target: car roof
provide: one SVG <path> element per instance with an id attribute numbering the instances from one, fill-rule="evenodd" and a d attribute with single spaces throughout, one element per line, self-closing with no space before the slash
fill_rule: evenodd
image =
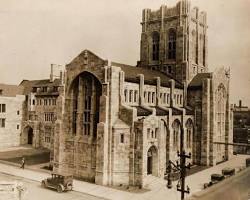
<path id="1" fill-rule="evenodd" d="M 224 176 L 221 174 L 211 174 L 211 176 Z"/>
<path id="2" fill-rule="evenodd" d="M 73 175 L 68 173 L 64 173 L 52 172 L 51 175 L 57 175 L 66 177 L 70 176 L 74 176 Z"/>

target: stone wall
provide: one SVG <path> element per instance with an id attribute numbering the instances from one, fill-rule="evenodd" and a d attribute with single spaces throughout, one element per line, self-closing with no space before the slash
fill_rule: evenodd
<path id="1" fill-rule="evenodd" d="M 20 145 L 20 138 L 22 127 L 23 103 L 24 105 L 25 96 L 21 95 L 17 95 L 14 97 L 10 97 L 0 96 L 0 104 L 5 104 L 6 108 L 6 112 L 1 112 L 0 114 L 0 118 L 5 119 L 5 127 L 0 127 L 0 138 L 1 148 L 16 146 Z"/>

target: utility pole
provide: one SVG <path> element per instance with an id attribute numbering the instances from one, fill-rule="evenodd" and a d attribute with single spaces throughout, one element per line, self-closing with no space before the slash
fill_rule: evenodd
<path id="1" fill-rule="evenodd" d="M 177 187 L 177 191 L 181 192 L 181 200 L 184 200 L 185 193 L 190 193 L 190 190 L 188 186 L 187 187 L 186 191 L 185 188 L 185 181 L 186 173 L 186 169 L 190 169 L 190 163 L 187 167 L 186 164 L 186 158 L 191 158 L 191 154 L 186 155 L 185 151 L 182 151 L 180 154 L 178 151 L 178 155 L 180 158 L 180 184 L 181 182 L 180 186 L 178 182 Z"/>
<path id="2" fill-rule="evenodd" d="M 180 153 L 178 150 L 177 154 L 180 158 L 180 165 L 177 161 L 177 164 L 175 164 L 170 160 L 169 159 L 169 164 L 167 168 L 168 175 L 167 178 L 168 181 L 167 186 L 170 190 L 172 187 L 172 176 L 171 178 L 172 173 L 172 169 L 174 168 L 179 171 L 180 171 L 180 178 L 177 185 L 177 191 L 180 191 L 181 193 L 181 200 L 184 200 L 185 196 L 185 193 L 190 193 L 190 189 L 187 185 L 187 187 L 185 190 L 185 185 L 186 169 L 190 169 L 190 162 L 186 167 L 186 161 L 187 157 L 189 160 L 191 157 L 191 153 L 187 154 L 186 153 L 184 149 L 184 131 L 182 126 L 181 125 L 180 149 Z"/>

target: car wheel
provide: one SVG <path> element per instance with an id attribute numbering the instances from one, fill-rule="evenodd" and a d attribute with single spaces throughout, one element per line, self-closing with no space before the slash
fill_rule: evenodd
<path id="1" fill-rule="evenodd" d="M 57 191 L 58 193 L 62 193 L 63 191 L 63 186 L 62 185 L 58 185 L 57 187 Z"/>
<path id="2" fill-rule="evenodd" d="M 45 181 L 42 181 L 41 185 L 44 189 L 46 186 L 46 185 Z"/>
<path id="3" fill-rule="evenodd" d="M 68 184 L 67 185 L 67 190 L 71 191 L 73 188 L 72 184 L 70 183 Z"/>

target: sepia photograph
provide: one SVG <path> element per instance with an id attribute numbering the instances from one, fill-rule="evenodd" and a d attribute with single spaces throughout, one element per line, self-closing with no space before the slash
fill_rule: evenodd
<path id="1" fill-rule="evenodd" d="M 0 0 L 0 189 L 0 200 L 192 200 L 250 200 L 250 21 L 250 0 L 91 0 Z"/>

